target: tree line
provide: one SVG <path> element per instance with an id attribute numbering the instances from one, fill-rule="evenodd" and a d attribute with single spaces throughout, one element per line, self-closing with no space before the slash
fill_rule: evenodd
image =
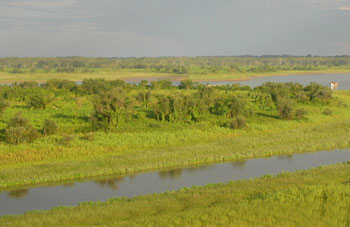
<path id="1" fill-rule="evenodd" d="M 77 57 L 36 58 L 0 58 L 0 71 L 6 71 L 10 73 L 37 72 L 35 71 L 68 73 L 81 72 L 90 73 L 97 69 L 129 69 L 179 74 L 184 74 L 191 73 L 195 74 L 216 73 L 221 72 L 225 73 L 236 72 L 270 72 L 284 70 L 316 70 L 322 67 L 350 67 L 350 56 L 345 55 L 343 56 L 323 57 L 319 56 L 290 56 L 286 55 L 280 56 L 275 56 L 236 56 L 196 57 L 160 57 L 154 58 L 150 57 L 130 58 L 99 58 Z"/>

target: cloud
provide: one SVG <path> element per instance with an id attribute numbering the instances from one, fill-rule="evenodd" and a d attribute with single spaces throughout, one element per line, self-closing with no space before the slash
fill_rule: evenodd
<path id="1" fill-rule="evenodd" d="M 339 10 L 344 11 L 350 11 L 350 6 L 343 6 L 339 7 Z"/>

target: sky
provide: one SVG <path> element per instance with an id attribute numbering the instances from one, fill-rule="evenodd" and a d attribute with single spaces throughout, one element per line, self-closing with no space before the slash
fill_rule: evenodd
<path id="1" fill-rule="evenodd" d="M 18 57 L 57 56 L 125 57 L 156 56 L 195 56 L 250 55 L 350 55 L 350 0 L 0 0 L 0 57 L 14 56 Z"/>

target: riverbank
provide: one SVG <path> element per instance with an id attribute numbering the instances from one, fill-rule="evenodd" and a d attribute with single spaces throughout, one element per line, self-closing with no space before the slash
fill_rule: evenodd
<path id="1" fill-rule="evenodd" d="M 35 81 L 41 83 L 43 83 L 51 79 L 66 79 L 72 81 L 81 81 L 85 79 L 96 79 L 115 80 L 119 79 L 132 82 L 135 82 L 143 80 L 160 80 L 164 79 L 174 81 L 179 81 L 189 79 L 198 82 L 203 82 L 224 81 L 228 82 L 249 80 L 257 78 L 276 76 L 301 75 L 334 74 L 350 74 L 350 69 L 342 68 L 326 68 L 328 69 L 316 70 L 295 70 L 281 71 L 258 73 L 244 72 L 246 73 L 216 73 L 194 74 L 174 74 L 168 73 L 150 72 L 139 70 L 118 70 L 104 69 L 91 73 L 82 73 L 78 72 L 70 73 L 35 73 L 25 72 L 17 74 L 4 72 L 0 72 L 0 83 L 4 84 L 9 83 L 28 81 Z"/>
<path id="2" fill-rule="evenodd" d="M 350 168 L 349 164 L 340 164 L 292 173 L 285 173 L 274 176 L 268 175 L 258 179 L 241 181 L 224 184 L 209 185 L 202 187 L 185 188 L 175 192 L 141 196 L 130 199 L 126 198 L 112 199 L 107 202 L 86 202 L 74 207 L 65 207 L 55 208 L 49 211 L 31 212 L 18 216 L 10 216 L 0 217 L 0 225 L 9 226 L 80 226 L 82 222 L 86 226 L 106 225 L 111 226 L 162 226 L 171 224 L 175 226 L 215 225 L 248 226 L 260 225 L 267 226 L 346 226 L 350 223 L 349 214 L 350 195 L 349 180 Z"/>
<path id="3" fill-rule="evenodd" d="M 83 139 L 84 134 L 75 134 L 70 144 L 62 144 L 60 135 L 41 138 L 31 144 L 12 145 L 0 144 L 0 155 L 1 159 L 0 174 L 0 190 L 21 188 L 27 185 L 42 184 L 101 176 L 121 175 L 151 170 L 212 163 L 242 160 L 259 157 L 343 148 L 350 147 L 350 126 L 349 91 L 336 92 L 336 97 L 340 98 L 346 106 L 332 106 L 333 115 L 323 115 L 324 106 L 304 106 L 309 112 L 307 119 L 287 121 L 281 119 L 272 114 L 258 114 L 248 122 L 248 128 L 240 130 L 233 130 L 204 123 L 190 125 L 169 123 L 156 126 L 153 120 L 141 120 L 146 125 L 151 124 L 155 126 L 147 131 L 142 127 L 134 132 L 119 132 L 106 134 L 102 132 L 95 133 L 91 141 Z M 67 118 L 66 132 L 76 123 Z M 30 113 L 33 119 L 40 119 L 34 114 Z M 89 108 L 83 112 L 89 113 Z M 16 110 L 11 110 L 10 114 Z"/>

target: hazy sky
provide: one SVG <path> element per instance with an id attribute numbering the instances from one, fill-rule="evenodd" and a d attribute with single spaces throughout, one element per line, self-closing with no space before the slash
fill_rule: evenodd
<path id="1" fill-rule="evenodd" d="M 95 56 L 117 57 L 136 56 L 188 56 L 211 55 L 242 55 L 283 54 L 304 55 L 308 54 L 319 55 L 335 55 L 350 54 L 350 0 L 0 0 L 0 56 Z"/>

